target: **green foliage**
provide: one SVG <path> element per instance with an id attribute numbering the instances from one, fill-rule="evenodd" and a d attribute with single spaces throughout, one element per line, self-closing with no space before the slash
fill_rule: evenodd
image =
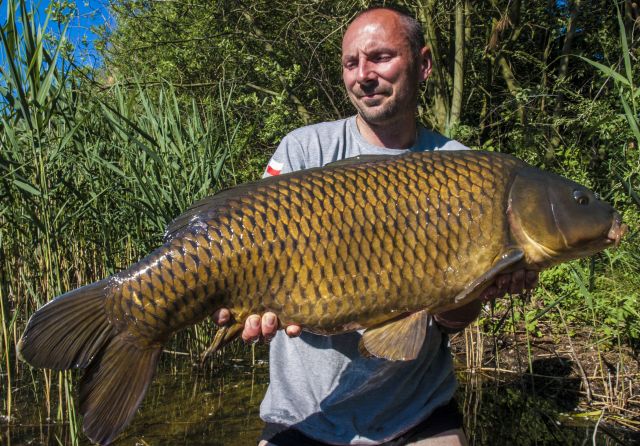
<path id="1" fill-rule="evenodd" d="M 106 63 L 96 73 L 72 63 L 73 49 L 65 39 L 65 28 L 75 11 L 73 2 L 54 1 L 43 18 L 31 13 L 25 0 L 6 0 L 7 17 L 0 34 L 0 313 L 0 379 L 11 389 L 15 357 L 13 349 L 27 316 L 38 306 L 63 291 L 121 269 L 158 244 L 166 224 L 194 200 L 233 184 L 257 179 L 278 142 L 288 131 L 310 122 L 340 118 L 353 113 L 342 87 L 339 57 L 343 29 L 356 12 L 379 1 L 219 1 L 201 3 L 124 0 L 109 2 L 115 28 L 103 26 L 98 44 Z M 447 130 L 464 143 L 480 149 L 512 153 L 526 161 L 563 174 L 592 187 L 619 209 L 631 231 L 619 250 L 588 260 L 566 264 L 542 273 L 541 287 L 528 305 L 507 300 L 498 305 L 513 306 L 505 319 L 492 321 L 495 329 L 510 330 L 523 325 L 535 337 L 563 323 L 556 309 L 561 307 L 569 328 L 589 329 L 598 348 L 638 343 L 640 335 L 638 231 L 640 227 L 640 148 L 637 21 L 614 11 L 609 0 L 580 2 L 577 16 L 570 9 L 579 2 L 473 2 L 420 0 L 398 2 L 417 14 L 427 28 L 439 71 L 426 84 L 421 98 L 420 119 L 429 127 Z M 455 50 L 454 13 L 463 3 L 466 9 L 463 105 L 459 122 L 451 121 Z M 171 348 L 200 352 L 212 336 L 209 328 L 198 327 L 177 339 Z M 573 35 L 568 32 L 573 19 L 578 22 Z M 11 413 L 10 398 L 3 409 Z"/>
<path id="2" fill-rule="evenodd" d="M 51 46 L 46 37 L 49 12 L 41 25 L 23 2 L 9 2 L 9 21 L 2 28 L 1 69 L 6 82 L 2 90 L 5 108 L 0 117 L 0 198 L 0 292 L 2 299 L 2 345 L 0 358 L 12 363 L 17 339 L 28 315 L 49 299 L 73 287 L 96 280 L 125 267 L 158 244 L 167 223 L 197 199 L 236 182 L 236 178 L 246 174 L 234 166 L 244 168 L 246 131 L 235 116 L 228 112 L 233 96 L 233 89 L 217 88 L 216 103 L 206 107 L 193 101 L 180 101 L 172 86 L 160 85 L 153 89 L 137 86 L 127 91 L 117 87 L 102 89 L 93 83 L 83 70 L 71 71 L 64 69 L 69 61 L 59 60 L 60 42 Z"/>
<path id="3" fill-rule="evenodd" d="M 280 4 L 264 1 L 231 3 L 219 1 L 209 3 L 207 7 L 187 2 L 152 2 L 128 0 L 111 3 L 111 12 L 117 23 L 117 29 L 102 34 L 102 46 L 111 83 L 127 85 L 134 79 L 142 79 L 146 82 L 168 81 L 180 89 L 182 98 L 191 97 L 201 104 L 211 103 L 211 86 L 224 80 L 224 89 L 232 85 L 236 92 L 229 107 L 252 127 L 254 145 L 272 149 L 286 132 L 311 120 L 336 118 L 347 102 L 340 91 L 340 74 L 337 55 L 340 47 L 341 24 L 334 19 L 340 16 L 343 24 L 348 12 L 357 6 L 355 1 L 332 4 L 320 1 Z"/>

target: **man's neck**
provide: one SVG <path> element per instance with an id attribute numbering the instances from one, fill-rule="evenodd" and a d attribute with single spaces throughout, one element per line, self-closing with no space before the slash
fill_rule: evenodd
<path id="1" fill-rule="evenodd" d="M 358 129 L 362 137 L 369 143 L 381 147 L 403 149 L 411 148 L 415 143 L 417 138 L 417 127 L 415 119 L 399 120 L 395 122 L 387 124 L 376 125 L 368 123 L 357 114 L 356 121 Z"/>

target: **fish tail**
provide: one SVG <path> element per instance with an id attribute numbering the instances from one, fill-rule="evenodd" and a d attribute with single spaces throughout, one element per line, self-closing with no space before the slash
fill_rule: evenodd
<path id="1" fill-rule="evenodd" d="M 18 352 L 21 358 L 33 366 L 58 370 L 74 368 L 87 368 L 80 382 L 80 411 L 83 416 L 84 433 L 94 442 L 108 445 L 127 425 L 135 413 L 146 392 L 155 370 L 162 344 L 142 345 L 127 331 L 118 332 L 108 319 L 105 310 L 105 299 L 110 288 L 106 279 L 64 294 L 45 305 L 32 316 L 18 345 Z"/>
<path id="2" fill-rule="evenodd" d="M 18 352 L 22 359 L 35 367 L 62 370 L 73 368 L 85 368 L 114 335 L 114 328 L 107 318 L 104 307 L 108 284 L 105 279 L 82 287 L 64 294 L 46 304 L 32 315 L 18 344 Z"/>
<path id="3" fill-rule="evenodd" d="M 114 337 L 101 353 L 99 358 L 90 365 L 80 383 L 80 411 L 83 416 L 83 431 L 92 441 L 101 444 L 109 444 L 128 425 L 145 395 L 154 374 L 162 345 L 140 347 L 128 332 L 123 332 Z"/>

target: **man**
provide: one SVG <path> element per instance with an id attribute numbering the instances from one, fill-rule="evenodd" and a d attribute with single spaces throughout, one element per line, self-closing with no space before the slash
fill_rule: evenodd
<path id="1" fill-rule="evenodd" d="M 260 445 L 294 446 L 363 444 L 466 445 L 460 413 L 451 401 L 457 386 L 446 334 L 461 330 L 478 316 L 483 301 L 502 295 L 508 291 L 516 293 L 536 285 L 537 273 L 520 271 L 501 277 L 484 293 L 483 298 L 458 309 L 435 316 L 430 322 L 425 343 L 417 359 L 410 361 L 390 361 L 360 356 L 357 346 L 361 334 L 357 332 L 328 337 L 303 332 L 296 326 L 285 327 L 290 339 L 280 330 L 273 339 L 270 350 L 270 385 L 261 406 L 261 417 L 267 422 Z M 352 21 L 343 37 L 342 50 L 343 79 L 349 98 L 357 110 L 357 116 L 338 121 L 318 124 L 295 130 L 284 138 L 270 161 L 265 176 L 325 165 L 330 162 L 363 154 L 398 154 L 410 151 L 466 149 L 463 145 L 427 130 L 416 123 L 419 85 L 431 74 L 431 60 L 419 23 L 409 16 L 390 8 L 375 8 L 363 12 Z M 269 339 L 278 329 L 276 315 L 269 313 L 262 316 L 254 315 L 247 319 L 242 337 L 247 341 L 256 339 L 261 335 Z M 228 310 L 221 310 L 214 318 L 220 325 L 229 320 Z"/>

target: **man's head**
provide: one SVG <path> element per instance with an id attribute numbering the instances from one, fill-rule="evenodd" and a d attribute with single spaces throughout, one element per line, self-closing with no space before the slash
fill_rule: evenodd
<path id="1" fill-rule="evenodd" d="M 343 38 L 342 51 L 343 78 L 348 95 L 362 119 L 372 126 L 390 124 L 400 119 L 414 119 L 417 105 L 419 84 L 427 78 L 431 70 L 431 60 L 429 51 L 424 45 L 424 39 L 420 25 L 415 19 L 398 11 L 386 8 L 376 8 L 365 11 L 357 16 L 348 27 Z"/>

